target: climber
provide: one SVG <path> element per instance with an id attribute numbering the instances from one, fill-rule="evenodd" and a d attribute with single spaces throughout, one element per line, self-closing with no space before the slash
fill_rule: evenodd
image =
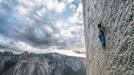
<path id="1" fill-rule="evenodd" d="M 105 31 L 103 27 L 102 28 L 101 24 L 102 23 L 98 24 L 99 32 L 99 38 L 102 45 L 102 48 L 105 49 L 106 49 L 106 45 L 105 36 Z"/>

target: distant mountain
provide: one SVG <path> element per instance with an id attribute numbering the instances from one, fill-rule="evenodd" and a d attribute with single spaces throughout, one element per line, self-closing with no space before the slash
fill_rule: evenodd
<path id="1" fill-rule="evenodd" d="M 25 52 L 21 54 L 14 54 L 11 52 L 1 52 L 0 55 L 0 75 L 86 75 L 85 62 L 85 58 L 77 57 L 68 56 L 62 55 L 56 53 L 42 54 L 37 54 Z"/>

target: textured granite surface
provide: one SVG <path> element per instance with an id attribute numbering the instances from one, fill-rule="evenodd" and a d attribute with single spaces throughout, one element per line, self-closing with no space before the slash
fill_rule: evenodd
<path id="1" fill-rule="evenodd" d="M 84 18 L 85 36 L 86 41 L 87 59 L 87 75 L 134 75 L 134 0 L 82 0 L 84 9 L 83 8 L 84 14 Z M 105 28 L 106 32 L 105 30 L 106 36 L 105 34 L 106 39 L 107 49 L 106 50 L 102 49 L 98 35 L 99 30 L 97 26 L 100 23 L 102 23 L 102 26 Z"/>

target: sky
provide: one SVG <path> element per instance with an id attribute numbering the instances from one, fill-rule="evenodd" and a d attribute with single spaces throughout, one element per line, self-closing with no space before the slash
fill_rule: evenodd
<path id="1" fill-rule="evenodd" d="M 25 51 L 38 53 L 53 52 L 57 52 L 67 54 L 71 54 L 70 52 L 72 52 L 78 53 L 83 52 L 85 51 L 84 47 L 85 45 L 84 40 L 83 15 L 82 8 L 82 4 L 81 0 L 0 0 L 0 51 L 6 51 L 4 50 L 15 52 L 21 52 Z M 73 56 L 74 54 L 72 53 L 72 54 Z"/>

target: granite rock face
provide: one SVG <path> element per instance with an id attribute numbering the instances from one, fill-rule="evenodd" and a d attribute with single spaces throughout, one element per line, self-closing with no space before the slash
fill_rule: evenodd
<path id="1" fill-rule="evenodd" d="M 84 18 L 85 36 L 86 41 L 87 59 L 87 75 L 134 75 L 134 0 L 82 0 L 83 4 Z M 99 30 L 97 26 L 100 22 L 104 28 L 105 28 L 106 32 L 105 30 L 106 36 L 105 34 L 106 39 L 106 43 L 107 47 L 106 50 L 102 49 L 98 35 Z"/>
<path id="2" fill-rule="evenodd" d="M 22 54 L 16 55 L 10 52 L 3 52 L 5 53 L 0 53 L 0 75 L 85 75 L 86 73 L 85 64 L 84 60 L 86 59 L 79 57 L 74 57 L 62 55 L 56 53 L 42 54 L 34 54 L 32 53 L 30 54 L 26 52 Z"/>

